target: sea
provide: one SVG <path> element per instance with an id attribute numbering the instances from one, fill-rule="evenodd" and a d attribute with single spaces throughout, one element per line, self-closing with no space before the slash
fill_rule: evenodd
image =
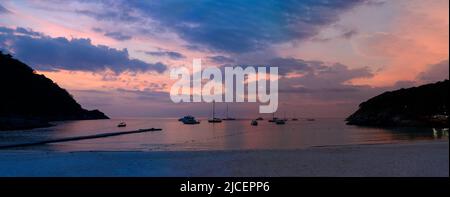
<path id="1" fill-rule="evenodd" d="M 429 141 L 448 141 L 448 129 L 428 128 L 377 128 L 346 125 L 343 118 L 318 118 L 313 121 L 301 118 L 297 121 L 288 120 L 285 125 L 278 125 L 262 119 L 257 126 L 251 126 L 251 120 L 246 119 L 230 121 L 224 121 L 220 123 L 208 123 L 206 119 L 200 119 L 201 123 L 196 125 L 184 125 L 175 118 L 116 118 L 118 119 L 53 122 L 56 126 L 29 130 L 9 131 L 0 131 L 0 146 L 43 141 L 63 138 L 142 129 L 153 128 L 161 128 L 161 131 L 138 133 L 101 138 L 62 142 L 23 147 L 9 148 L 11 150 L 26 150 L 67 152 L 78 151 L 192 151 L 215 150 L 263 150 L 286 149 L 302 149 L 311 147 L 365 144 L 405 143 Z M 116 127 L 121 122 L 126 122 L 126 127 Z"/>

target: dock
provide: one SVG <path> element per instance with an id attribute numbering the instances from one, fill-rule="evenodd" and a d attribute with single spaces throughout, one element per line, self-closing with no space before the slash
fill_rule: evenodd
<path id="1" fill-rule="evenodd" d="M 7 145 L 1 145 L 0 148 L 1 149 L 13 148 L 24 147 L 40 145 L 44 145 L 46 144 L 63 142 L 74 141 L 84 140 L 89 139 L 102 138 L 116 136 L 123 135 L 140 133 L 158 131 L 162 131 L 162 129 L 156 128 L 150 128 L 148 129 L 142 129 L 130 131 L 114 132 L 97 134 L 93 135 L 80 136 L 70 137 L 55 139 L 41 141 L 26 143 L 15 144 Z"/>

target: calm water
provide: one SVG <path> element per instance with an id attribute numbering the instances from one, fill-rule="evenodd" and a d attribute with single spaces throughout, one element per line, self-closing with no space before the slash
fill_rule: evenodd
<path id="1" fill-rule="evenodd" d="M 318 119 L 314 121 L 301 120 L 297 121 L 288 121 L 286 125 L 278 125 L 265 121 L 260 121 L 258 126 L 251 126 L 249 120 L 224 121 L 218 124 L 211 124 L 204 120 L 198 125 L 184 125 L 174 119 L 116 119 L 114 120 L 96 120 L 60 122 L 55 127 L 22 131 L 6 131 L 0 132 L 0 145 L 29 142 L 75 136 L 88 135 L 118 131 L 127 131 L 145 128 L 162 128 L 163 131 L 150 132 L 95 139 L 57 143 L 46 145 L 22 148 L 17 149 L 57 151 L 87 151 L 92 150 L 115 151 L 157 151 L 198 150 L 231 150 L 254 149 L 293 149 L 317 146 L 384 143 L 398 143 L 414 141 L 441 140 L 448 141 L 448 131 L 437 130 L 430 128 L 418 128 L 386 129 L 349 126 L 341 119 Z M 126 121 L 128 125 L 126 128 L 119 128 L 115 126 L 122 121 Z"/>

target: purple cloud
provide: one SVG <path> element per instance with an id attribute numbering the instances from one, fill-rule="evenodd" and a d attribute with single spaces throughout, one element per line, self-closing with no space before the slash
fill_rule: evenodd
<path id="1" fill-rule="evenodd" d="M 167 66 L 161 62 L 153 63 L 148 63 L 138 59 L 131 58 L 128 53 L 127 49 L 120 50 L 103 45 L 93 45 L 90 39 L 78 39 L 74 38 L 69 40 L 63 37 L 53 38 L 31 30 L 22 28 L 11 29 L 3 27 L 0 30 L 4 34 L 0 34 L 0 48 L 7 52 L 11 52 L 19 59 L 33 66 L 37 69 L 46 70 L 60 69 L 90 71 L 97 71 L 106 69 L 110 69 L 118 73 L 125 71 L 155 71 L 160 73 L 166 70 Z"/>

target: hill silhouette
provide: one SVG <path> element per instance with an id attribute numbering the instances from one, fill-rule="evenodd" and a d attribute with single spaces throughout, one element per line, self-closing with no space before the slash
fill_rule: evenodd
<path id="1" fill-rule="evenodd" d="M 34 70 L 25 64 L 11 57 L 11 55 L 0 53 L 0 89 L 1 93 L 0 100 L 0 130 L 28 129 L 31 128 L 49 126 L 49 121 L 76 120 L 99 119 L 109 119 L 106 115 L 97 110 L 90 111 L 83 109 L 67 91 L 61 88 L 51 80 L 42 75 L 37 74 Z"/>
<path id="2" fill-rule="evenodd" d="M 347 118 L 348 124 L 354 125 L 377 126 L 415 126 L 438 127 L 443 127 L 448 128 L 449 124 L 448 119 L 448 110 L 449 80 L 406 89 L 402 89 L 390 92 L 386 92 L 370 99 L 360 104 L 358 110 L 353 114 Z"/>

